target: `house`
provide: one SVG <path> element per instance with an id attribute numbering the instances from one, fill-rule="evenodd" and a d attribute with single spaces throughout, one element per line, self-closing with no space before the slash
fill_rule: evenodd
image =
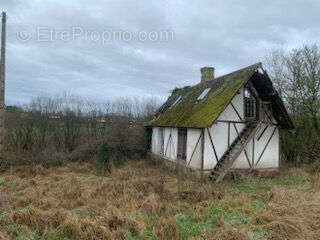
<path id="1" fill-rule="evenodd" d="M 283 129 L 293 129 L 294 126 L 284 105 L 261 63 L 258 63 L 223 76 L 214 78 L 214 68 L 208 67 L 201 68 L 201 81 L 196 85 L 173 90 L 171 95 L 158 111 L 153 119 L 148 125 L 152 130 L 151 153 L 171 161 L 177 161 L 191 168 L 207 172 L 217 181 L 221 181 L 228 171 L 245 170 L 277 170 L 281 159 L 281 150 L 279 132 Z"/>

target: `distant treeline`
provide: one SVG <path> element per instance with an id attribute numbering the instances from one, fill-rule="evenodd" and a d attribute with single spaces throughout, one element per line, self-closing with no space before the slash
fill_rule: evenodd
<path id="1" fill-rule="evenodd" d="M 75 158 L 72 160 L 90 160 L 90 152 L 95 153 L 98 147 L 102 142 L 107 141 L 111 147 L 122 149 L 128 154 L 132 155 L 137 154 L 145 154 L 145 138 L 144 123 L 149 120 L 163 101 L 159 98 L 152 97 L 148 98 L 121 98 L 101 104 L 93 103 L 74 96 L 64 94 L 63 96 L 57 97 L 40 97 L 32 99 L 31 103 L 23 106 L 13 106 L 7 107 L 5 115 L 5 148 L 9 156 L 20 156 L 24 162 L 44 162 L 57 161 L 57 158 L 66 158 L 61 156 L 68 154 L 68 158 Z"/>

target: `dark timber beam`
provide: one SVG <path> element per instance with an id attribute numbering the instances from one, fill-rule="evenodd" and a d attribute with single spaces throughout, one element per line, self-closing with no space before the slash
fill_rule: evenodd
<path id="1" fill-rule="evenodd" d="M 277 128 L 278 127 L 275 127 L 269 139 L 268 140 L 268 141 L 259 157 L 255 165 L 256 167 L 257 165 L 260 161 L 264 153 L 272 138 Z"/>
<path id="2" fill-rule="evenodd" d="M 203 180 L 204 168 L 204 148 L 205 140 L 204 142 L 205 138 L 204 140 L 205 133 L 205 129 L 202 129 L 201 134 L 201 180 Z"/>
<path id="3" fill-rule="evenodd" d="M 232 107 L 236 113 L 238 117 L 241 121 L 243 120 L 240 115 L 236 108 L 235 107 L 232 102 L 230 103 Z"/>
<path id="4" fill-rule="evenodd" d="M 166 156 L 169 143 L 171 139 L 171 131 L 170 133 L 167 144 L 166 149 L 164 155 L 165 156 Z"/>
<path id="5" fill-rule="evenodd" d="M 267 130 L 268 126 L 269 125 L 267 125 L 257 139 L 257 141 L 259 141 L 263 135 L 266 130 Z"/>
<path id="6" fill-rule="evenodd" d="M 213 141 L 211 134 L 208 128 L 207 129 L 208 135 L 213 149 L 214 151 L 215 157 L 217 162 L 217 164 L 219 160 L 217 155 L 215 147 Z"/>
<path id="7" fill-rule="evenodd" d="M 228 123 L 233 123 L 246 124 L 246 121 L 239 121 L 225 120 L 218 120 L 215 122 Z"/>
<path id="8" fill-rule="evenodd" d="M 187 167 L 189 165 L 192 160 L 194 154 L 199 143 L 201 138 L 201 133 L 194 148 L 192 154 L 188 163 L 187 162 Z"/>
<path id="9" fill-rule="evenodd" d="M 248 154 L 245 148 L 243 150 L 245 154 L 246 158 L 247 161 L 250 167 L 251 168 L 252 168 L 248 155 Z M 237 133 L 238 138 L 240 135 L 240 134 L 237 128 L 235 123 L 233 123 L 233 125 Z M 245 145 L 244 147 L 246 147 Z"/>

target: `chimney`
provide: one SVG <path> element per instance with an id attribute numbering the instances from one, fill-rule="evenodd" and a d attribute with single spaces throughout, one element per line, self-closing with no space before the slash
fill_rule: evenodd
<path id="1" fill-rule="evenodd" d="M 204 67 L 200 69 L 201 73 L 201 82 L 204 82 L 209 81 L 214 79 L 214 70 L 216 70 L 212 67 Z"/>

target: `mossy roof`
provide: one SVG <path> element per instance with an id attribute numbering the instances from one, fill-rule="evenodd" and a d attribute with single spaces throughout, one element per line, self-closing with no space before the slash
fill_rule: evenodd
<path id="1" fill-rule="evenodd" d="M 203 82 L 191 87 L 187 87 L 173 90 L 171 95 L 168 99 L 158 111 L 155 117 L 148 125 L 153 126 L 187 127 L 198 128 L 205 128 L 211 126 L 212 124 L 219 116 L 227 106 L 238 91 L 250 78 L 253 74 L 262 64 L 258 63 L 223 76 L 217 78 L 211 81 Z M 207 88 L 212 88 L 203 100 L 197 101 L 198 96 Z M 181 95 L 182 99 L 175 106 L 171 106 Z"/>

